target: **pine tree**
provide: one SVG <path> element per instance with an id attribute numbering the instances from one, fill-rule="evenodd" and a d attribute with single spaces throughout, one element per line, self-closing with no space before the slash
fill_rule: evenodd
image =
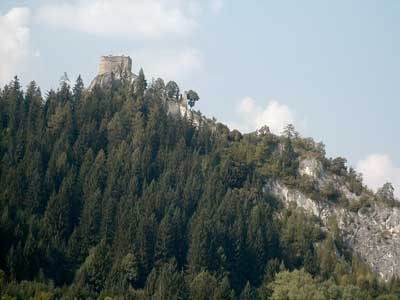
<path id="1" fill-rule="evenodd" d="M 97 297 L 105 286 L 106 279 L 111 267 L 110 262 L 110 258 L 107 246 L 103 239 L 96 247 L 92 249 L 89 255 L 81 267 L 78 271 L 75 278 L 75 282 L 72 288 L 76 296 Z"/>
<path id="2" fill-rule="evenodd" d="M 159 226 L 158 235 L 156 246 L 156 260 L 167 261 L 177 255 L 176 250 L 176 243 L 177 232 L 175 228 L 175 224 L 172 223 L 172 215 L 171 217 L 172 212 L 167 212 L 166 216 L 162 220 Z"/>
<path id="3" fill-rule="evenodd" d="M 242 292 L 240 296 L 240 300 L 257 300 L 258 298 L 256 292 L 250 284 L 251 283 L 247 282 L 245 287 Z"/>
<path id="4" fill-rule="evenodd" d="M 138 76 L 138 77 L 134 82 L 134 88 L 135 94 L 137 98 L 140 98 L 144 96 L 144 93 L 147 87 L 147 82 L 144 74 L 143 69 L 140 69 Z"/>
<path id="5" fill-rule="evenodd" d="M 350 256 L 341 239 L 340 230 L 330 223 L 326 232 L 322 232 L 318 221 L 298 208 L 286 208 L 267 191 L 268 183 L 278 180 L 282 185 L 322 199 L 323 194 L 340 196 L 337 188 L 318 187 L 317 181 L 308 181 L 298 174 L 299 158 L 313 155 L 353 192 L 371 200 L 374 196 L 363 188 L 361 179 L 352 169 L 348 171 L 343 158 L 326 160 L 323 147 L 311 140 L 301 138 L 292 126 L 288 126 L 284 137 L 270 134 L 267 129 L 254 133 L 242 135 L 213 120 L 204 119 L 198 126 L 183 118 L 172 118 L 165 110 L 166 101 L 182 101 L 178 85 L 172 81 L 166 85 L 159 79 L 148 87 L 142 70 L 138 78 L 132 82 L 130 78 L 108 90 L 98 86 L 91 91 L 85 90 L 80 76 L 71 92 L 68 80 L 63 80 L 57 91 L 51 91 L 43 98 L 37 85 L 32 81 L 24 94 L 17 77 L 0 92 L 0 265 L 5 275 L 0 270 L 0 298 L 33 299 L 259 299 L 370 299 L 394 296 L 400 283 L 395 280 L 388 284 L 379 281 L 360 258 Z M 395 207 L 393 187 L 387 185 L 375 197 L 383 200 L 379 206 Z M 341 201 L 333 203 L 339 209 L 347 209 Z"/>
<path id="6" fill-rule="evenodd" d="M 233 290 L 231 289 L 228 277 L 225 276 L 219 284 L 215 291 L 212 299 L 215 300 L 231 300 L 235 299 L 235 294 Z"/>
<path id="7" fill-rule="evenodd" d="M 53 193 L 49 201 L 44 217 L 44 223 L 47 239 L 55 243 L 54 245 L 63 247 L 68 238 L 69 234 L 71 234 L 74 224 L 75 218 L 73 215 L 73 207 L 74 203 L 70 199 L 76 199 L 75 180 L 75 174 L 72 169 L 63 180 L 60 189 L 59 193 Z"/>
<path id="8" fill-rule="evenodd" d="M 218 283 L 214 276 L 209 273 L 205 271 L 199 273 L 193 280 L 190 285 L 190 299 L 197 300 L 206 300 L 210 299 L 215 292 L 218 286 Z"/>
<path id="9" fill-rule="evenodd" d="M 209 225 L 206 219 L 205 214 L 198 219 L 193 228 L 190 239 L 190 244 L 188 253 L 188 257 L 189 271 L 191 275 L 194 275 L 200 272 L 200 271 L 208 269 L 209 263 L 212 259 L 212 255 L 210 247 L 211 245 L 211 235 Z"/>
<path id="10" fill-rule="evenodd" d="M 74 102 L 76 106 L 81 100 L 83 91 L 84 91 L 84 85 L 83 81 L 81 77 L 81 75 L 79 75 L 73 88 L 73 92 Z"/>
<path id="11" fill-rule="evenodd" d="M 173 81 L 169 81 L 166 86 L 167 96 L 171 99 L 178 100 L 179 98 L 180 91 L 179 87 L 177 83 Z"/>

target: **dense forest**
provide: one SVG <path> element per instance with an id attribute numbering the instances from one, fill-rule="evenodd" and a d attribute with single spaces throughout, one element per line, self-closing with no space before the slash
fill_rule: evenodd
<path id="1" fill-rule="evenodd" d="M 326 159 L 323 144 L 300 137 L 290 125 L 280 137 L 263 130 L 256 133 L 242 134 L 212 120 L 195 125 L 189 118 L 168 116 L 164 104 L 167 98 L 171 101 L 180 96 L 176 84 L 166 84 L 160 79 L 147 83 L 142 71 L 137 80 L 109 88 L 96 87 L 90 91 L 86 90 L 80 77 L 72 87 L 64 80 L 57 91 L 49 91 L 44 97 L 34 81 L 24 91 L 17 78 L 0 91 L 0 300 L 55 299 L 246 299 L 301 300 L 400 299 L 400 285 L 398 281 L 382 282 L 344 243 L 338 230 L 324 230 L 318 219 L 295 207 L 286 208 L 271 194 L 263 190 L 266 183 L 278 179 L 309 194 L 318 192 L 322 201 L 346 202 L 331 191 L 317 191 L 311 182 L 298 174 L 299 156 L 304 152 L 311 152 L 322 159 L 328 168 L 340 174 L 354 191 L 363 189 L 361 180 L 354 170 L 347 168 L 343 159 Z"/>

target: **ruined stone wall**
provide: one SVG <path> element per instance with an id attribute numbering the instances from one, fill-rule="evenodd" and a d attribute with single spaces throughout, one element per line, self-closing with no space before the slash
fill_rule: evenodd
<path id="1" fill-rule="evenodd" d="M 113 73 L 117 74 L 121 71 L 130 74 L 132 69 L 132 61 L 130 57 L 128 56 L 102 56 L 101 59 L 99 69 L 99 75 L 101 75 L 109 73 Z"/>

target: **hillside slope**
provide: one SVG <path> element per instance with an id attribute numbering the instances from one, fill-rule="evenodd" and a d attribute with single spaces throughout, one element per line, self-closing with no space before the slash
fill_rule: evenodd
<path id="1" fill-rule="evenodd" d="M 397 240 L 378 239 L 379 233 L 397 235 L 398 218 L 383 215 L 397 210 L 396 203 L 378 197 L 363 186 L 359 174 L 347 169 L 343 159 L 326 159 L 323 144 L 299 137 L 290 125 L 283 136 L 273 135 L 265 128 L 254 133 L 244 135 L 189 109 L 176 84 L 166 84 L 160 79 L 148 85 L 142 71 L 136 79 L 107 87 L 96 86 L 86 91 L 80 78 L 72 89 L 65 81 L 56 92 L 50 91 L 44 100 L 37 86 L 32 82 L 24 93 L 16 79 L 0 92 L 0 259 L 0 291 L 4 299 L 201 299 L 283 299 L 327 299 L 396 299 L 400 286 L 392 276 L 398 274 L 398 264 L 388 256 L 382 259 L 375 254 L 386 250 L 397 258 Z M 383 282 L 374 270 L 391 282 Z M 393 269 L 380 268 L 383 261 Z M 362 230 L 370 230 L 378 235 L 369 235 Z M 370 247 L 367 238 L 378 247 Z"/>

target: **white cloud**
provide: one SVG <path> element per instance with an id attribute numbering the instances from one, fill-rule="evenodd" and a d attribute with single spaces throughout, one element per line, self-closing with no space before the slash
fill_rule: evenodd
<path id="1" fill-rule="evenodd" d="M 76 0 L 72 3 L 50 4 L 40 7 L 38 13 L 38 17 L 39 21 L 58 28 L 65 28 L 97 35 L 107 37 L 140 38 L 150 38 L 155 39 L 163 37 L 169 37 L 172 35 L 184 35 L 189 33 L 198 25 L 188 11 L 187 7 L 182 0 L 148 0 L 144 1 L 140 0 Z"/>
<path id="2" fill-rule="evenodd" d="M 186 79 L 194 74 L 203 71 L 203 62 L 202 57 L 198 50 L 191 48 L 185 48 L 183 49 L 155 50 L 145 50 L 131 54 L 134 59 L 134 64 L 143 68 L 146 76 L 150 78 L 153 77 L 155 78 L 160 77 L 166 80 L 173 80 Z"/>
<path id="3" fill-rule="evenodd" d="M 245 97 L 239 104 L 236 110 L 238 116 L 239 122 L 231 123 L 231 128 L 235 128 L 245 132 L 254 131 L 265 125 L 267 125 L 274 134 L 281 134 L 284 127 L 288 124 L 293 124 L 300 127 L 304 126 L 304 122 L 298 122 L 295 117 L 294 113 L 287 105 L 281 104 L 275 100 L 269 101 L 265 108 L 257 105 L 251 97 Z"/>
<path id="4" fill-rule="evenodd" d="M 222 0 L 211 0 L 211 11 L 216 14 L 218 14 L 222 9 L 224 5 L 224 1 Z"/>
<path id="5" fill-rule="evenodd" d="M 30 45 L 30 37 L 31 35 L 29 25 L 31 15 L 29 8 L 23 7 L 17 7 L 12 9 L 4 15 L 0 15 L 0 35 L 1 39 L 0 46 L 0 84 L 2 85 L 11 80 L 13 76 L 25 69 L 29 58 L 34 55 Z"/>
<path id="6" fill-rule="evenodd" d="M 400 198 L 400 167 L 395 166 L 393 162 L 388 154 L 371 154 L 364 159 L 358 162 L 357 166 L 357 170 L 363 174 L 364 182 L 371 188 L 376 191 L 379 188 L 386 182 L 391 182 L 395 189 L 395 193 L 396 197 Z"/>

